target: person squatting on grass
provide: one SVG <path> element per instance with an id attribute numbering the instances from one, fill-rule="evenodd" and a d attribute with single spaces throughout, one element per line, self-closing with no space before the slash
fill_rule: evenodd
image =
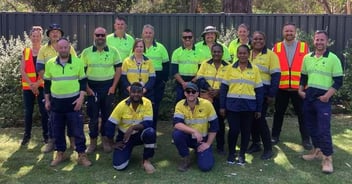
<path id="1" fill-rule="evenodd" d="M 184 172 L 188 170 L 191 164 L 189 147 L 195 149 L 198 167 L 202 171 L 210 171 L 215 163 L 211 145 L 216 137 L 216 133 L 219 129 L 218 120 L 215 110 L 212 104 L 207 99 L 198 98 L 199 90 L 196 84 L 188 82 L 185 87 L 184 95 L 186 96 L 186 99 L 180 100 L 176 105 L 173 119 L 174 129 L 172 136 L 176 147 L 182 159 L 178 168 L 179 171 Z"/>
<path id="2" fill-rule="evenodd" d="M 317 159 L 322 159 L 322 172 L 327 173 L 333 173 L 333 168 L 332 159 L 333 149 L 330 123 L 331 119 L 331 98 L 342 85 L 343 81 L 343 72 L 341 63 L 338 57 L 333 53 L 327 49 L 328 39 L 328 32 L 319 30 L 314 33 L 314 44 L 315 50 L 304 57 L 300 81 L 299 94 L 304 100 L 303 110 L 304 114 L 304 119 L 312 140 L 313 145 L 314 147 L 309 154 L 301 156 L 306 161 Z"/>
<path id="3" fill-rule="evenodd" d="M 152 127 L 153 119 L 152 102 L 147 98 L 143 96 L 143 85 L 139 82 L 133 82 L 129 87 L 129 96 L 117 105 L 110 116 L 105 128 L 107 137 L 112 141 L 115 133 L 115 126 L 118 125 L 118 132 L 114 146 L 113 159 L 113 167 L 117 170 L 123 170 L 127 168 L 130 160 L 133 148 L 138 145 L 144 145 L 143 158 L 142 166 L 143 166 L 146 173 L 151 174 L 155 172 L 155 169 L 150 160 L 154 155 L 156 139 L 156 131 Z"/>
<path id="4" fill-rule="evenodd" d="M 45 65 L 44 82 L 45 96 L 45 105 L 46 109 L 51 111 L 52 128 L 55 141 L 55 150 L 57 151 L 55 159 L 51 162 L 50 166 L 56 166 L 67 159 L 64 153 L 66 149 L 65 130 L 66 124 L 68 130 L 75 140 L 75 149 L 79 156 L 78 159 L 78 163 L 84 166 L 89 166 L 92 164 L 85 153 L 86 146 L 85 143 L 86 141 L 83 128 L 83 121 L 80 116 L 80 112 L 84 99 L 87 83 L 86 75 L 85 75 L 83 62 L 78 58 L 70 54 L 70 44 L 68 40 L 62 37 L 57 43 L 57 49 L 59 53 L 59 56 L 52 58 Z"/>

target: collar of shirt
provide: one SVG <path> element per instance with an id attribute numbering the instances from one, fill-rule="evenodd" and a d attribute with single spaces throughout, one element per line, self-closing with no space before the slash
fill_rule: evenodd
<path id="1" fill-rule="evenodd" d="M 93 44 L 92 51 L 95 52 L 98 50 L 96 46 L 94 45 Z M 102 49 L 107 52 L 109 51 L 109 50 L 108 46 L 106 46 Z"/>

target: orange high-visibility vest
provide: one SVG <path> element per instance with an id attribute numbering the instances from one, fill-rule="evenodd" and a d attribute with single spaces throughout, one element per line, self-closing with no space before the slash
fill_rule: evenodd
<path id="1" fill-rule="evenodd" d="M 278 55 L 280 63 L 281 74 L 279 86 L 280 89 L 298 89 L 300 80 L 301 70 L 303 59 L 303 58 L 308 52 L 308 45 L 304 42 L 302 42 L 298 41 L 295 53 L 293 59 L 291 67 L 289 65 L 284 44 L 282 43 L 284 42 L 279 42 L 274 46 L 273 51 Z"/>
<path id="2" fill-rule="evenodd" d="M 35 68 L 33 59 L 32 50 L 29 48 L 25 48 L 23 52 L 24 59 L 25 63 L 25 72 L 32 83 L 33 82 L 36 82 L 41 79 L 40 78 L 37 74 Z M 22 76 L 22 89 L 25 90 L 30 90 L 30 86 Z M 42 81 L 40 85 L 40 87 L 43 87 L 44 85 L 44 81 Z"/>

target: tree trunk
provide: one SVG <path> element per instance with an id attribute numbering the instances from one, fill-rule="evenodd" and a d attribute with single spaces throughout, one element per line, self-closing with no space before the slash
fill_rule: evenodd
<path id="1" fill-rule="evenodd" d="M 318 0 L 322 5 L 324 9 L 327 14 L 332 14 L 332 13 L 331 9 L 327 0 Z"/>
<path id="2" fill-rule="evenodd" d="M 190 6 L 189 13 L 196 13 L 197 7 L 198 2 L 197 1 L 199 0 L 191 0 L 190 2 Z"/>
<path id="3" fill-rule="evenodd" d="M 351 0 L 347 0 L 346 3 L 346 14 L 349 15 L 352 13 L 351 10 Z"/>
<path id="4" fill-rule="evenodd" d="M 222 2 L 223 12 L 228 13 L 252 13 L 252 0 L 223 0 Z"/>

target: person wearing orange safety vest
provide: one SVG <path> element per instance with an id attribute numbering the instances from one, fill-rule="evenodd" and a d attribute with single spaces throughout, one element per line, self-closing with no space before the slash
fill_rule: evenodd
<path id="1" fill-rule="evenodd" d="M 44 143 L 48 141 L 48 134 L 47 136 L 48 128 L 48 115 L 45 109 L 43 88 L 44 86 L 44 81 L 37 75 L 35 65 L 36 65 L 37 55 L 41 46 L 42 34 L 42 28 L 39 26 L 33 26 L 29 34 L 32 46 L 31 48 L 25 48 L 22 55 L 21 66 L 22 84 L 23 96 L 25 115 L 25 130 L 23 138 L 21 145 L 23 146 L 27 145 L 31 137 L 31 132 L 33 120 L 33 114 L 35 101 L 36 99 L 38 104 L 41 117 L 41 121 L 43 133 L 42 134 Z"/>
<path id="2" fill-rule="evenodd" d="M 292 23 L 288 23 L 283 26 L 283 33 L 284 40 L 275 44 L 273 50 L 279 57 L 281 73 L 280 81 L 279 85 L 279 89 L 276 95 L 275 106 L 275 110 L 272 131 L 272 143 L 277 144 L 280 140 L 279 138 L 283 122 L 285 112 L 288 106 L 289 100 L 291 100 L 294 110 L 298 117 L 299 128 L 302 140 L 302 146 L 309 151 L 312 147 L 310 142 L 310 138 L 306 128 L 304 124 L 302 107 L 303 101 L 298 94 L 298 90 L 299 86 L 301 71 L 303 58 L 309 51 L 307 43 L 301 41 L 295 40 L 296 30 L 296 25 Z"/>

